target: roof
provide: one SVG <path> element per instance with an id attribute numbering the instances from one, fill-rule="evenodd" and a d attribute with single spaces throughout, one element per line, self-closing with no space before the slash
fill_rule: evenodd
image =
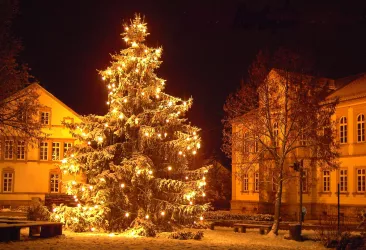
<path id="1" fill-rule="evenodd" d="M 18 93 L 30 88 L 37 88 L 56 101 L 62 106 L 66 109 L 72 113 L 76 116 L 80 118 L 81 118 L 81 116 L 68 106 L 52 94 L 39 84 L 37 83 L 33 83 L 31 84 L 25 88 L 19 91 Z"/>
<path id="2" fill-rule="evenodd" d="M 328 100 L 333 99 L 337 97 L 340 98 L 340 101 L 344 101 L 363 97 L 366 97 L 366 73 L 361 73 L 363 74 L 360 74 L 336 80 L 337 85 L 340 86 L 327 97 Z"/>

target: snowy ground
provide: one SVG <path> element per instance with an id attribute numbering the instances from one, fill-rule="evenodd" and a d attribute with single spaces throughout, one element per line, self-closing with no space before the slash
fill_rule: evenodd
<path id="1" fill-rule="evenodd" d="M 209 230 L 204 230 L 204 238 L 201 240 L 180 240 L 168 239 L 169 233 L 163 233 L 154 238 L 136 237 L 129 237 L 121 235 L 115 235 L 112 237 L 107 234 L 87 233 L 75 233 L 64 230 L 64 235 L 58 237 L 46 239 L 27 239 L 27 237 L 18 242 L 0 243 L 0 249 L 65 249 L 69 250 L 78 249 L 132 249 L 167 249 L 171 250 L 178 249 L 235 249 L 317 249 L 324 249 L 320 243 L 312 241 L 296 242 L 283 239 L 284 234 L 288 232 L 280 231 L 280 235 L 275 238 L 259 234 L 257 230 L 247 230 L 247 233 L 234 233 L 231 228 L 215 227 L 215 231 Z M 313 231 L 303 231 L 303 235 L 312 235 Z M 193 229 L 187 229 L 185 230 L 197 231 Z"/>

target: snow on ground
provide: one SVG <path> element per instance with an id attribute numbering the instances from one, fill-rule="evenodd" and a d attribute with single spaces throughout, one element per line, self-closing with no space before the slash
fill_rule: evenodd
<path id="1" fill-rule="evenodd" d="M 240 249 L 263 249 L 267 250 L 271 249 L 325 249 L 320 243 L 312 241 L 297 242 L 283 239 L 284 234 L 288 231 L 280 231 L 279 236 L 274 238 L 264 235 L 260 235 L 257 230 L 247 230 L 247 233 L 234 233 L 232 228 L 216 227 L 214 231 L 210 230 L 204 230 L 204 238 L 201 240 L 182 240 L 168 239 L 169 233 L 160 233 L 156 238 L 136 237 L 128 237 L 121 234 L 112 237 L 107 234 L 89 233 L 75 233 L 68 231 L 64 231 L 64 235 L 52 238 L 44 239 L 37 238 L 35 239 L 28 239 L 26 236 L 22 241 L 5 243 L 0 243 L 0 249 L 65 249 L 69 250 L 94 249 L 126 249 L 130 250 L 141 249 L 163 249 L 167 250 L 184 249 L 229 249 L 233 250 Z M 313 231 L 303 231 L 303 235 L 308 235 L 313 234 Z M 185 229 L 185 231 L 198 231 L 195 229 Z M 24 234 L 27 232 L 22 231 Z"/>

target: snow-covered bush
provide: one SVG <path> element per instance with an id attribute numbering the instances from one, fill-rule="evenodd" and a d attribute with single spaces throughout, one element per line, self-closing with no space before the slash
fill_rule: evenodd
<path id="1" fill-rule="evenodd" d="M 192 239 L 197 240 L 201 240 L 204 236 L 204 235 L 203 231 L 198 231 L 194 233 L 189 231 L 181 231 L 179 232 L 174 232 L 170 234 L 168 238 L 174 239 L 185 240 Z"/>
<path id="2" fill-rule="evenodd" d="M 155 237 L 156 235 L 156 227 L 152 222 L 151 220 L 136 218 L 138 219 L 135 219 L 130 230 L 131 231 L 133 231 L 135 235 L 150 237 Z"/>
<path id="3" fill-rule="evenodd" d="M 224 220 L 244 220 L 263 221 L 273 221 L 273 215 L 267 214 L 240 214 L 232 213 L 229 211 L 209 211 L 204 213 L 204 218 L 207 220 L 217 220 L 215 221 Z"/>
<path id="4" fill-rule="evenodd" d="M 46 206 L 45 206 L 41 203 L 37 201 L 37 202 L 32 203 L 27 209 L 27 218 L 28 220 L 39 221 L 48 221 L 50 218 L 50 213 Z"/>

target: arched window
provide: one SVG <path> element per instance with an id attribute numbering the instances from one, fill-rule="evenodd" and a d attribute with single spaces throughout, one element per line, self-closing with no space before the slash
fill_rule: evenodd
<path id="1" fill-rule="evenodd" d="M 340 122 L 340 143 L 347 143 L 347 118 L 345 117 L 341 117 Z"/>
<path id="2" fill-rule="evenodd" d="M 278 135 L 279 133 L 278 124 L 276 121 L 273 126 L 274 142 L 275 147 L 278 147 L 279 145 Z"/>
<path id="3" fill-rule="evenodd" d="M 357 118 L 357 142 L 365 142 L 365 118 L 364 114 L 359 114 Z"/>

